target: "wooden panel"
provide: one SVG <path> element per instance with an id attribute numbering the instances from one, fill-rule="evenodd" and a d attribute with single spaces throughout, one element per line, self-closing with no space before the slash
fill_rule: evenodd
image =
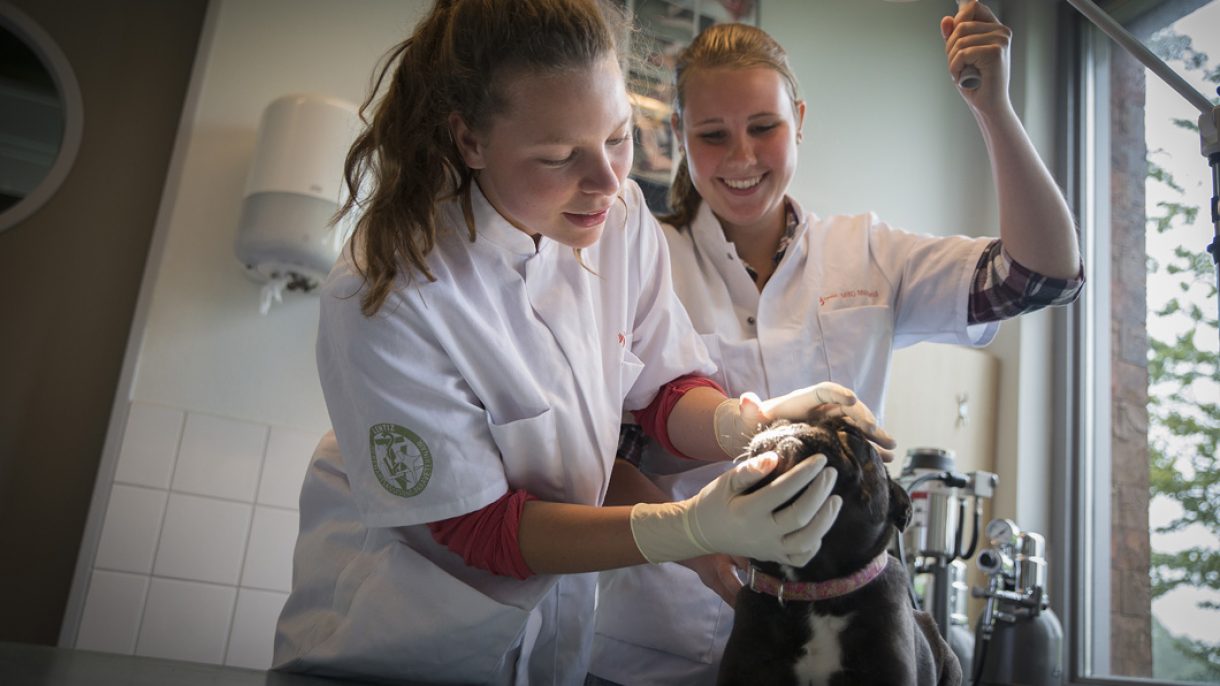
<path id="1" fill-rule="evenodd" d="M 954 453 L 956 470 L 962 472 L 981 470 L 995 472 L 994 448 L 997 423 L 999 360 L 985 351 L 958 346 L 925 343 L 897 351 L 894 356 L 887 395 L 884 405 L 884 427 L 899 441 L 895 461 L 890 465 L 891 475 L 898 476 L 909 448 L 930 447 L 950 450 Z M 972 560 L 967 560 L 967 582 L 973 586 L 985 586 L 985 578 Z M 982 600 L 970 598 L 967 611 L 972 631 L 982 607 Z M 980 523 L 985 526 L 992 516 L 992 504 L 989 498 L 985 501 Z M 964 535 L 968 541 L 972 531 L 968 522 Z M 979 550 L 987 545 L 980 531 Z M 967 504 L 973 508 L 972 498 Z"/>
<path id="2" fill-rule="evenodd" d="M 151 2 L 147 0 L 18 0 L 11 2 L 50 35 L 70 61 L 82 90 L 84 117 L 81 149 L 62 187 L 33 214 L 0 235 L 0 293 L 4 293 L 0 342 L 0 539 L 6 559 L 21 561 L 0 566 L 0 587 L 8 591 L 0 615 L 0 641 L 55 644 L 58 639 L 110 417 L 116 401 L 116 388 L 207 4 L 206 0 Z"/>
<path id="3" fill-rule="evenodd" d="M 884 426 L 899 442 L 898 457 L 890 468 L 896 475 L 909 448 L 932 447 L 953 450 L 958 471 L 986 470 L 994 472 L 994 449 L 999 368 L 999 360 L 987 352 L 958 346 L 923 344 L 895 352 L 884 410 Z"/>

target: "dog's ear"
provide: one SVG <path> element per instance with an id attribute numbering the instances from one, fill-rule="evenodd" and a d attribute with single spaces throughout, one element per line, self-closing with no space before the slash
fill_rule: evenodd
<path id="1" fill-rule="evenodd" d="M 888 479 L 890 500 L 889 509 L 889 517 L 900 532 L 904 531 L 909 524 L 912 517 L 912 507 L 910 497 L 902 486 L 892 479 Z"/>

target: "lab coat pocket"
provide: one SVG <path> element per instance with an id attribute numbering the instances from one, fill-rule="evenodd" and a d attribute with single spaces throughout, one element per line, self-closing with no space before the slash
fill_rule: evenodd
<path id="1" fill-rule="evenodd" d="M 604 599 L 612 598 L 614 605 L 598 607 L 596 632 L 618 641 L 649 648 L 709 665 L 716 656 L 717 628 L 721 611 L 730 611 L 723 601 L 702 583 L 693 571 L 676 563 L 631 566 L 600 574 L 599 596 Z"/>
<path id="2" fill-rule="evenodd" d="M 559 442 L 554 408 L 548 408 L 537 415 L 504 423 L 495 423 L 488 417 L 489 428 L 494 442 L 499 450 L 509 484 L 514 488 L 524 488 L 540 498 L 566 500 L 565 469 L 554 448 Z"/>
<path id="3" fill-rule="evenodd" d="M 621 363 L 620 374 L 620 392 L 619 397 L 625 399 L 635 383 L 642 373 L 644 369 L 644 363 L 634 354 L 629 350 L 624 349 Z"/>
<path id="4" fill-rule="evenodd" d="M 731 397 L 739 396 L 745 392 L 754 392 L 765 398 L 771 395 L 765 375 L 761 349 L 758 339 L 735 340 L 737 341 L 723 340 L 718 341 L 719 357 L 716 361 L 722 379 L 727 394 Z"/>
<path id="5" fill-rule="evenodd" d="M 822 331 L 829 374 L 829 380 L 848 387 L 866 398 L 879 398 L 882 390 L 892 348 L 894 325 L 892 308 L 885 306 L 860 306 L 818 312 L 818 320 Z M 875 412 L 881 408 L 871 408 Z"/>
<path id="6" fill-rule="evenodd" d="M 364 569 L 345 570 L 344 576 L 363 576 L 345 608 L 338 608 L 342 618 L 332 635 L 299 660 L 300 667 L 332 673 L 377 674 L 387 678 L 407 680 L 442 676 L 446 682 L 491 683 L 504 671 L 503 658 L 515 647 L 526 625 L 528 611 L 496 601 L 445 572 L 407 545 L 394 542 L 353 562 Z"/>

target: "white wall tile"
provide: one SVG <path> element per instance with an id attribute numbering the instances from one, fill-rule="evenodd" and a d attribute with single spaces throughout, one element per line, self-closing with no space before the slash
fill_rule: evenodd
<path id="1" fill-rule="evenodd" d="M 135 653 L 144 656 L 217 664 L 222 664 L 237 588 L 154 577 L 151 582 Z"/>
<path id="2" fill-rule="evenodd" d="M 264 425 L 196 413 L 188 413 L 173 479 L 172 490 L 250 502 L 254 501 L 268 430 Z"/>
<path id="3" fill-rule="evenodd" d="M 185 413 L 181 410 L 135 402 L 130 407 L 115 475 L 115 481 L 164 489 L 168 489 L 181 434 Z"/>
<path id="4" fill-rule="evenodd" d="M 237 585 L 251 517 L 252 505 L 171 492 L 155 560 L 154 575 L 233 585 Z"/>
<path id="5" fill-rule="evenodd" d="M 287 592 L 291 590 L 292 557 L 298 532 L 299 517 L 296 511 L 262 507 L 256 506 L 240 584 L 241 586 Z"/>
<path id="6" fill-rule="evenodd" d="M 270 668 L 272 661 L 275 628 L 279 614 L 288 596 L 284 593 L 246 589 L 242 587 L 239 591 L 225 661 L 227 665 L 263 670 Z"/>
<path id="7" fill-rule="evenodd" d="M 103 571 L 93 571 L 75 645 L 79 649 L 126 654 L 133 654 L 149 581 L 149 576 Z"/>
<path id="8" fill-rule="evenodd" d="M 271 426 L 267 450 L 259 488 L 257 503 L 297 509 L 301 488 L 309 461 L 321 436 L 314 433 Z"/>
<path id="9" fill-rule="evenodd" d="M 147 574 L 151 572 L 157 542 L 168 493 L 162 490 L 115 484 L 112 489 L 94 563 L 94 567 Z"/>

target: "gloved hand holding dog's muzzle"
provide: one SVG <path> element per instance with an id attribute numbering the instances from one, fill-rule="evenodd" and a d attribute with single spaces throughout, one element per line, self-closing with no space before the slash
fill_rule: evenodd
<path id="1" fill-rule="evenodd" d="M 729 458 L 735 458 L 745 453 L 751 438 L 773 420 L 784 419 L 795 422 L 807 421 L 828 416 L 842 416 L 858 427 L 870 441 L 877 445 L 884 459 L 889 450 L 896 446 L 895 440 L 879 426 L 874 414 L 850 389 L 832 382 L 823 382 L 774 398 L 761 401 L 755 393 L 746 392 L 740 398 L 724 400 L 715 410 L 714 427 L 717 443 Z"/>
<path id="2" fill-rule="evenodd" d="M 767 453 L 739 463 L 687 500 L 669 503 L 641 503 L 632 507 L 630 519 L 632 533 L 637 546 L 647 560 L 654 563 L 687 559 L 711 553 L 721 553 L 802 566 L 812 559 L 837 516 L 841 506 L 841 497 L 831 495 L 837 475 L 833 468 L 826 468 L 827 459 L 822 455 L 812 456 L 757 490 L 746 494 L 748 489 L 766 477 L 778 464 L 775 453 Z M 795 497 L 791 504 L 778 508 Z"/>

